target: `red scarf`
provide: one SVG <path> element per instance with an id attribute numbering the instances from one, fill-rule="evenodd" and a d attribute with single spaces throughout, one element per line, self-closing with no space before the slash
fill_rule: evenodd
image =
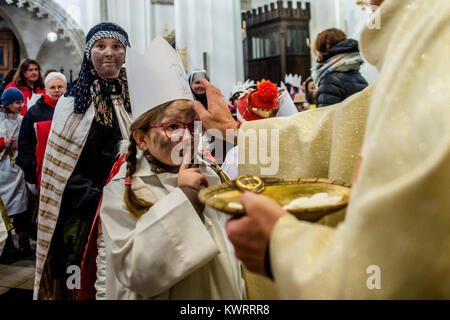
<path id="1" fill-rule="evenodd" d="M 56 104 L 57 104 L 58 100 L 55 100 L 51 98 L 46 94 L 45 95 L 44 102 L 49 105 L 53 108 L 55 108 Z"/>

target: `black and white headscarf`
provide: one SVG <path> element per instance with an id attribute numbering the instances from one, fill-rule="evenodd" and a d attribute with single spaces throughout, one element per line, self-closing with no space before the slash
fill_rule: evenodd
<path id="1" fill-rule="evenodd" d="M 121 42 L 125 48 L 130 47 L 128 35 L 126 31 L 118 25 L 110 22 L 104 22 L 98 24 L 92 28 L 91 28 L 86 37 L 85 53 L 79 75 L 71 89 L 66 94 L 66 96 L 73 96 L 75 100 L 74 112 L 80 114 L 84 114 L 91 104 L 92 100 L 90 89 L 93 82 L 99 78 L 96 72 L 91 71 L 95 70 L 91 61 L 90 60 L 90 54 L 92 47 L 96 41 L 105 38 L 113 38 Z"/>

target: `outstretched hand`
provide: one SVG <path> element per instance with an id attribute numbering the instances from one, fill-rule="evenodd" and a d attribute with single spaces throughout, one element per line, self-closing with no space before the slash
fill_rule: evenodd
<path id="1" fill-rule="evenodd" d="M 278 219 L 287 213 L 273 200 L 267 197 L 249 192 L 242 194 L 241 201 L 247 214 L 241 218 L 229 220 L 226 228 L 228 236 L 234 247 L 236 257 L 243 262 L 250 271 L 265 275 L 266 273 L 264 266 L 266 252 L 273 228 Z"/>
<path id="2" fill-rule="evenodd" d="M 223 140 L 226 140 L 226 130 L 237 130 L 237 124 L 231 114 L 220 90 L 210 83 L 205 79 L 200 79 L 201 83 L 206 89 L 206 93 L 208 104 L 208 110 L 205 109 L 201 103 L 197 102 L 194 103 L 193 108 L 200 118 L 203 126 L 206 130 L 211 129 L 216 129 L 220 131 L 223 137 L 217 137 Z M 234 143 L 234 136 L 233 141 L 229 141 Z"/>

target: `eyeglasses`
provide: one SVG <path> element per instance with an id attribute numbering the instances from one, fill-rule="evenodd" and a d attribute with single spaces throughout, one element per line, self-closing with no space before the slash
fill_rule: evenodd
<path id="1" fill-rule="evenodd" d="M 149 128 L 163 128 L 165 132 L 167 138 L 173 140 L 174 138 L 178 138 L 184 135 L 184 130 L 188 129 L 191 135 L 193 136 L 195 127 L 194 121 L 189 123 L 179 122 L 168 122 L 157 124 L 159 125 L 152 126 Z"/>

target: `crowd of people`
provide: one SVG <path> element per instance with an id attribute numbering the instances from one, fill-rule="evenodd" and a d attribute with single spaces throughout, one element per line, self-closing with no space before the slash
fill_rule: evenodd
<path id="1" fill-rule="evenodd" d="M 3 217 L 7 220 L 11 220 L 15 232 L 18 236 L 19 248 L 16 248 L 13 240 L 12 229 L 8 230 L 8 236 L 0 260 L 6 262 L 14 259 L 28 257 L 33 254 L 30 243 L 30 238 L 36 240 L 37 234 L 37 210 L 41 171 L 46 147 L 54 110 L 59 99 L 66 91 L 67 81 L 64 75 L 58 72 L 50 72 L 44 79 L 37 61 L 25 58 L 20 64 L 17 70 L 8 73 L 2 85 L 1 104 L 0 147 L 1 153 L 2 179 L 1 192 Z"/>
<path id="2" fill-rule="evenodd" d="M 318 63 L 295 93 L 283 84 L 248 81 L 236 84 L 228 102 L 210 80 L 205 70 L 193 70 L 187 78 L 177 52 L 161 37 L 154 39 L 143 55 L 131 48 L 128 33 L 116 23 L 102 22 L 87 32 L 83 61 L 77 80 L 69 87 L 64 74 L 53 71 L 43 76 L 38 61 L 26 59 L 5 77 L 2 87 L 0 117 L 0 193 L 2 258 L 36 255 L 34 299 L 261 299 L 275 296 L 279 298 L 449 298 L 450 252 L 448 248 L 450 172 L 450 98 L 446 89 L 450 81 L 450 63 L 440 55 L 448 52 L 450 6 L 447 0 L 436 0 L 430 7 L 417 0 L 408 0 L 408 10 L 396 0 L 371 0 L 385 17 L 383 30 L 364 29 L 360 43 L 334 27 L 319 33 L 312 46 Z M 198 196 L 200 190 L 243 175 L 260 175 L 265 162 L 241 163 L 237 159 L 247 159 L 252 148 L 246 148 L 246 131 L 275 128 L 282 142 L 279 148 L 280 168 L 266 177 L 289 178 L 312 177 L 343 181 L 354 186 L 348 207 L 313 223 L 298 220 L 272 199 L 246 191 L 240 199 L 247 214 L 235 220 L 201 202 Z M 213 158 L 218 154 L 198 147 L 193 137 L 206 131 L 215 143 L 224 141 L 224 162 Z M 373 290 L 367 286 L 367 267 L 377 264 L 383 273 L 383 289 Z M 379 80 L 370 86 L 361 74 L 362 56 L 379 70 Z M 424 34 L 420 22 L 412 26 L 407 21 L 427 19 L 419 14 L 426 11 L 435 16 Z M 73 265 L 81 270 L 79 283 L 69 287 Z M 19 249 L 14 245 L 12 230 L 19 236 Z M 36 252 L 31 252 L 30 239 L 36 239 Z M 195 122 L 202 121 L 199 133 Z"/>

